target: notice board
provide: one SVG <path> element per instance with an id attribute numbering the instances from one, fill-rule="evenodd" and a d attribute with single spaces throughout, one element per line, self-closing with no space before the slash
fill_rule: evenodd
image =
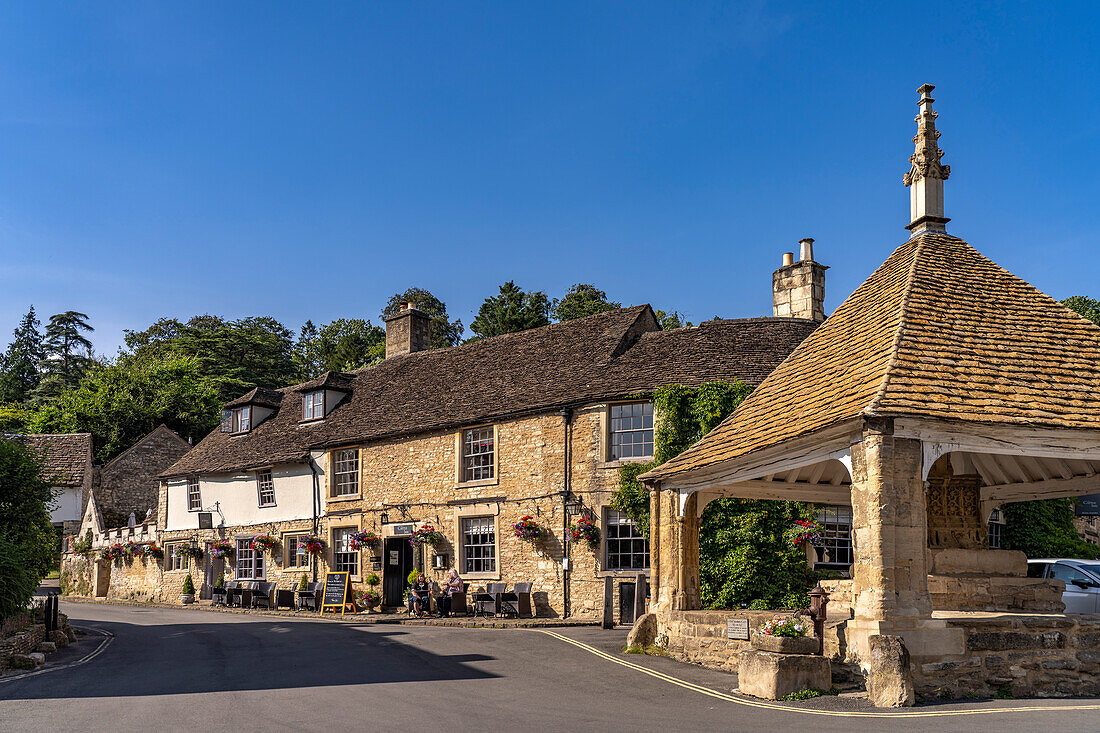
<path id="1" fill-rule="evenodd" d="M 356 609 L 354 602 L 351 596 L 350 581 L 350 574 L 346 572 L 326 572 L 321 609 L 322 614 L 328 607 L 335 613 L 338 609 L 341 614 L 349 611 L 354 613 Z"/>

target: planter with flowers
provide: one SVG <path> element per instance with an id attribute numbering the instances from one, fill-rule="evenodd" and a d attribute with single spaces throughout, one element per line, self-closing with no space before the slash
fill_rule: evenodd
<path id="1" fill-rule="evenodd" d="M 534 520 L 532 516 L 526 515 L 513 525 L 513 531 L 516 538 L 522 541 L 535 545 L 547 536 L 547 529 Z"/>
<path id="2" fill-rule="evenodd" d="M 250 549 L 259 552 L 267 552 L 277 547 L 279 543 L 278 539 L 272 535 L 268 534 L 261 534 L 254 537 L 249 544 Z"/>
<path id="3" fill-rule="evenodd" d="M 751 638 L 751 645 L 755 650 L 789 654 L 816 654 L 818 650 L 818 638 L 808 634 L 811 628 L 810 621 L 800 616 L 791 614 L 775 616 L 760 626 Z"/>
<path id="4" fill-rule="evenodd" d="M 115 543 L 101 550 L 99 554 L 100 559 L 112 561 L 121 559 L 124 555 L 123 545 L 120 543 Z"/>
<path id="5" fill-rule="evenodd" d="M 122 551 L 124 559 L 131 559 L 140 554 L 141 543 L 137 543 L 133 541 L 128 541 L 122 545 Z"/>
<path id="6" fill-rule="evenodd" d="M 230 557 L 234 551 L 234 547 L 233 543 L 227 540 L 219 540 L 212 543 L 210 549 L 211 556 L 215 558 L 222 559 Z"/>
<path id="7" fill-rule="evenodd" d="M 360 606 L 366 608 L 369 612 L 378 607 L 382 600 L 382 595 L 375 590 L 377 585 L 381 582 L 379 576 L 372 572 L 364 580 L 370 586 L 370 590 L 359 593 L 357 597 Z"/>
<path id="8" fill-rule="evenodd" d="M 444 538 L 442 533 L 436 530 L 433 525 L 429 523 L 425 523 L 418 528 L 412 535 L 408 541 L 414 546 L 419 545 L 427 545 L 436 546 L 442 543 Z"/>
<path id="9" fill-rule="evenodd" d="M 350 541 L 350 546 L 352 550 L 367 549 L 372 549 L 376 548 L 380 545 L 381 539 L 378 534 L 370 530 L 362 530 L 351 534 Z"/>
<path id="10" fill-rule="evenodd" d="M 159 559 L 164 557 L 164 551 L 154 542 L 148 542 L 141 545 L 138 551 L 139 555 L 144 558 L 154 558 Z"/>
<path id="11" fill-rule="evenodd" d="M 300 546 L 307 554 L 316 556 L 322 554 L 325 549 L 325 542 L 319 537 L 311 535 L 305 538 L 300 544 Z"/>
<path id="12" fill-rule="evenodd" d="M 186 544 L 181 544 L 176 547 L 174 551 L 174 555 L 185 560 L 193 559 L 196 560 L 201 560 L 204 555 L 203 549 L 196 545 Z"/>
<path id="13" fill-rule="evenodd" d="M 568 535 L 569 542 L 578 543 L 584 542 L 590 550 L 597 550 L 600 545 L 600 530 L 591 517 L 587 516 L 581 516 L 570 525 Z"/>

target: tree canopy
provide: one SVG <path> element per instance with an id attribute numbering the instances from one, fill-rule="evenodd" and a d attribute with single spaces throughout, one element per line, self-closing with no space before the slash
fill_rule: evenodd
<path id="1" fill-rule="evenodd" d="M 546 294 L 540 291 L 526 292 L 512 281 L 508 281 L 499 287 L 499 294 L 485 299 L 470 327 L 477 338 L 484 338 L 522 331 L 550 324 L 549 315 L 552 305 Z"/>
<path id="2" fill-rule="evenodd" d="M 1100 301 L 1084 296 L 1072 296 L 1061 301 L 1061 303 L 1094 323 L 1100 326 Z"/>
<path id="3" fill-rule="evenodd" d="M 49 508 L 55 500 L 51 478 L 46 473 L 41 458 L 18 440 L 0 437 L 0 518 L 0 619 L 23 610 L 29 602 L 38 584 L 54 563 L 56 550 L 56 534 L 50 522 Z"/>
<path id="4" fill-rule="evenodd" d="M 621 303 L 609 301 L 605 292 L 592 284 L 578 283 L 569 288 L 562 300 L 554 299 L 551 314 L 556 321 L 567 321 L 623 307 Z"/>
<path id="5" fill-rule="evenodd" d="M 0 403 L 21 403 L 27 401 L 38 386 L 40 379 L 39 371 L 44 357 L 43 337 L 39 329 L 40 324 L 32 304 L 13 334 L 13 339 L 0 360 Z"/>
<path id="6" fill-rule="evenodd" d="M 42 345 L 43 355 L 43 372 L 37 388 L 38 399 L 48 398 L 66 389 L 74 388 L 93 363 L 91 343 L 83 334 L 94 331 L 86 314 L 71 310 L 50 317 Z"/>
<path id="7" fill-rule="evenodd" d="M 410 302 L 417 308 L 430 316 L 430 345 L 432 349 L 454 346 L 460 342 L 464 328 L 460 319 L 450 320 L 445 303 L 437 298 L 429 291 L 416 287 L 411 287 L 404 292 L 393 295 L 389 300 L 382 313 L 382 317 L 399 312 L 403 303 Z"/>
<path id="8" fill-rule="evenodd" d="M 338 319 L 319 328 L 308 320 L 301 329 L 298 340 L 294 347 L 294 360 L 299 380 L 306 381 L 328 371 L 350 371 L 373 363 L 385 357 L 385 329 L 371 324 L 370 320 L 358 319 Z"/>

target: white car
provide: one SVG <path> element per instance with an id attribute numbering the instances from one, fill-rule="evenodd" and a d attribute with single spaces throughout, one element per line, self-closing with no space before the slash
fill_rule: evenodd
<path id="1" fill-rule="evenodd" d="M 1048 559 L 1028 560 L 1028 576 L 1035 578 L 1050 578 L 1062 580 L 1066 585 L 1063 597 L 1067 613 L 1100 613 L 1100 561 L 1094 561 L 1062 558 Z"/>

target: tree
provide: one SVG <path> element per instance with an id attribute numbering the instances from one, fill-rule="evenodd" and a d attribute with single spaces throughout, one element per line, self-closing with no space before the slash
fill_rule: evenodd
<path id="1" fill-rule="evenodd" d="M 1100 302 L 1091 298 L 1083 296 L 1072 296 L 1061 301 L 1062 304 L 1096 324 L 1100 326 Z"/>
<path id="2" fill-rule="evenodd" d="M 403 303 L 413 303 L 417 308 L 430 316 L 430 348 L 434 349 L 458 345 L 464 329 L 461 320 L 450 321 L 445 303 L 437 298 L 429 291 L 414 286 L 403 293 L 396 294 L 390 298 L 382 313 L 383 317 L 399 312 Z"/>
<path id="3" fill-rule="evenodd" d="M 0 515 L 0 620 L 25 609 L 37 586 L 54 562 L 56 535 L 50 521 L 49 508 L 55 500 L 51 477 L 47 475 L 41 458 L 17 439 L 0 438 Z"/>
<path id="4" fill-rule="evenodd" d="M 373 363 L 385 357 L 385 330 L 364 319 L 338 319 L 318 329 L 310 320 L 303 326 L 294 349 L 294 361 L 301 380 L 309 380 L 327 371 L 350 371 Z"/>
<path id="5" fill-rule="evenodd" d="M 485 299 L 480 308 L 477 316 L 469 327 L 478 338 L 484 338 L 522 331 L 548 325 L 551 303 L 546 294 L 540 291 L 525 292 L 511 280 L 499 287 L 499 295 Z"/>
<path id="6" fill-rule="evenodd" d="M 88 315 L 72 310 L 51 316 L 47 325 L 43 344 L 44 360 L 43 375 L 37 389 L 38 399 L 47 398 L 63 390 L 75 387 L 94 361 L 92 357 L 92 343 L 82 334 L 95 330 L 87 321 Z"/>
<path id="7" fill-rule="evenodd" d="M 203 375 L 196 358 L 181 355 L 153 356 L 124 354 L 114 363 L 95 367 L 76 388 L 63 392 L 49 403 L 40 407 L 28 420 L 28 428 L 34 432 L 88 432 L 92 434 L 96 459 L 103 464 L 163 423 L 183 436 L 203 436 L 218 424 L 223 396 L 218 392 L 219 380 Z"/>
<path id="8" fill-rule="evenodd" d="M 684 327 L 688 327 L 694 325 L 689 321 L 687 321 L 685 316 L 677 311 L 666 312 L 655 308 L 654 313 L 657 320 L 663 330 L 667 330 Z"/>
<path id="9" fill-rule="evenodd" d="M 235 398 L 256 387 L 277 388 L 296 382 L 297 371 L 293 357 L 293 333 L 280 322 L 270 317 L 253 317 L 230 321 L 217 316 L 203 315 L 194 317 L 185 323 L 172 319 L 160 319 L 143 332 L 126 331 L 125 341 L 133 356 L 139 359 L 179 357 L 192 358 L 195 362 L 198 376 L 212 383 L 221 402 Z"/>
<path id="10" fill-rule="evenodd" d="M 561 300 L 554 299 L 551 314 L 556 321 L 567 321 L 623 307 L 621 303 L 609 301 L 605 292 L 591 284 L 577 283 L 570 288 Z"/>
<path id="11" fill-rule="evenodd" d="M 1006 520 L 1005 533 L 1005 549 L 1022 551 L 1029 557 L 1067 557 L 1100 559 L 1100 548 L 1081 539 L 1074 525 L 1074 499 L 1049 499 L 1006 504 L 1002 508 Z"/>
<path id="12" fill-rule="evenodd" d="M 13 340 L 0 360 L 0 402 L 18 403 L 27 401 L 40 382 L 39 367 L 44 357 L 43 338 L 39 328 L 40 323 L 32 305 L 15 330 Z"/>

